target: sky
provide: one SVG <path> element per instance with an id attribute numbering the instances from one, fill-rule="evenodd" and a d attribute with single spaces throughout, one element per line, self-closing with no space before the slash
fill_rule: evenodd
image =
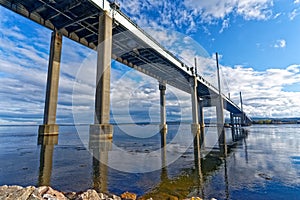
<path id="1" fill-rule="evenodd" d="M 128 1 L 120 0 L 121 10 L 171 52 L 186 63 L 192 66 L 196 56 L 198 60 L 198 73 L 216 86 L 215 52 L 219 53 L 222 83 L 222 91 L 226 96 L 229 92 L 234 103 L 239 104 L 239 91 L 243 94 L 243 108 L 250 117 L 300 117 L 300 58 L 299 54 L 300 38 L 300 0 L 214 0 L 206 1 L 184 0 L 134 0 Z M 0 6 L 0 124 L 42 124 L 50 43 L 51 31 Z M 93 119 L 96 55 L 94 51 L 63 37 L 63 42 L 59 96 L 57 114 L 57 123 L 92 123 Z M 111 87 L 111 117 L 116 122 L 159 122 L 159 93 L 157 80 L 142 74 L 112 60 Z M 191 120 L 191 100 L 190 95 L 167 85 L 167 120 Z M 215 115 L 215 108 L 205 108 L 205 116 L 209 118 Z"/>

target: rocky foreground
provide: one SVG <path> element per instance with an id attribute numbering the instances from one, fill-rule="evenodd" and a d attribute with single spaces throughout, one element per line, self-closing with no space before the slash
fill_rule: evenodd
<path id="1" fill-rule="evenodd" d="M 0 187 L 0 200 L 137 200 L 137 195 L 132 193 L 126 192 L 119 196 L 111 194 L 98 193 L 94 190 L 90 189 L 84 192 L 62 192 L 55 190 L 48 186 L 42 186 L 37 188 L 33 186 L 24 187 L 18 186 L 9 186 L 5 185 Z M 184 200 L 202 200 L 198 197 L 191 197 Z M 155 200 L 150 198 L 145 200 Z"/>

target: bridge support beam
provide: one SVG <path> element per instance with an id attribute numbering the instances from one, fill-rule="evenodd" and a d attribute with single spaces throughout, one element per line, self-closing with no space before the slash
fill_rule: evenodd
<path id="1" fill-rule="evenodd" d="M 222 154 L 226 156 L 227 154 L 227 150 L 226 141 L 224 125 L 224 113 L 223 104 L 223 100 L 221 96 L 218 97 L 218 102 L 216 104 L 217 123 L 218 138 L 219 146 L 221 153 Z"/>
<path id="2" fill-rule="evenodd" d="M 166 90 L 166 84 L 164 83 L 159 83 L 160 97 L 160 118 L 161 122 L 160 126 L 161 140 L 161 147 L 164 147 L 166 144 L 167 125 L 166 120 L 166 98 L 165 94 Z"/>
<path id="3" fill-rule="evenodd" d="M 204 100 L 203 99 L 198 101 L 199 111 L 199 117 L 200 131 L 201 135 L 200 136 L 200 143 L 202 148 L 206 147 L 205 146 L 204 140 L 205 141 L 204 135 L 205 135 L 204 133 L 205 129 L 204 114 L 204 102 L 203 102 Z"/>
<path id="4" fill-rule="evenodd" d="M 200 133 L 199 117 L 198 112 L 199 112 L 198 107 L 198 102 L 197 85 L 197 81 L 196 77 L 190 77 L 191 94 L 192 106 L 192 118 L 193 122 L 191 125 L 191 130 L 194 137 L 194 154 L 195 164 L 197 164 L 200 162 L 201 156 L 201 152 Z"/>
<path id="5" fill-rule="evenodd" d="M 96 84 L 95 107 L 95 113 L 94 124 L 90 125 L 90 135 L 100 135 L 104 138 L 112 138 L 113 132 L 113 127 L 110 123 L 110 80 L 111 66 L 112 44 L 112 20 L 110 16 L 106 12 L 99 16 L 98 44 L 97 49 L 97 65 Z"/>
<path id="6" fill-rule="evenodd" d="M 54 31 L 51 36 L 50 51 L 49 62 L 48 67 L 47 84 L 46 95 L 44 113 L 44 118 L 43 125 L 39 125 L 39 135 L 57 135 L 59 130 L 59 128 L 57 124 L 56 123 L 56 116 L 58 97 L 59 78 L 60 70 L 61 53 L 62 45 L 62 34 Z"/>
<path id="7" fill-rule="evenodd" d="M 198 102 L 199 108 L 199 123 L 201 127 L 205 127 L 204 116 L 204 114 L 203 107 L 204 109 L 203 100 L 199 100 Z"/>
<path id="8" fill-rule="evenodd" d="M 233 113 L 230 113 L 230 124 L 233 128 L 234 126 L 234 117 Z"/>
<path id="9" fill-rule="evenodd" d="M 195 135 L 200 133 L 200 128 L 198 114 L 198 102 L 197 85 L 197 81 L 196 77 L 191 77 L 189 81 L 190 81 L 191 88 L 191 92 L 192 108 L 192 120 L 193 122 L 191 126 L 192 132 Z"/>

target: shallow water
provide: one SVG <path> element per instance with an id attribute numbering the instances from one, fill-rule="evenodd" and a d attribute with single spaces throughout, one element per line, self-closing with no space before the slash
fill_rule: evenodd
<path id="1" fill-rule="evenodd" d="M 160 134 L 156 125 L 147 125 L 143 126 L 131 125 L 114 126 L 114 141 L 102 141 L 99 146 L 90 143 L 89 126 L 60 126 L 60 133 L 57 139 L 44 140 L 42 145 L 38 145 L 38 126 L 0 126 L 0 185 L 6 184 L 31 185 L 50 185 L 58 190 L 67 191 L 81 191 L 91 187 L 101 191 L 107 191 L 118 194 L 128 191 L 136 193 L 140 196 L 151 197 L 157 197 L 157 199 L 166 199 L 171 196 L 182 198 L 189 196 L 199 196 L 208 199 L 214 197 L 218 199 L 297 199 L 300 192 L 300 125 L 255 125 L 247 128 L 247 132 L 237 141 L 233 142 L 231 129 L 226 129 L 226 140 L 229 147 L 229 152 L 226 158 L 219 154 L 216 131 L 214 127 L 206 127 L 204 147 L 202 151 L 201 169 L 194 162 L 193 138 L 190 131 L 190 125 L 168 125 L 167 146 L 164 150 L 160 148 Z M 93 159 L 93 155 L 101 160 Z"/>

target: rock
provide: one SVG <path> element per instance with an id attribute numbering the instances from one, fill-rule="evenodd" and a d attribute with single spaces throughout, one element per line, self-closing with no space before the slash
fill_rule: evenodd
<path id="1" fill-rule="evenodd" d="M 136 200 L 137 196 L 136 194 L 132 193 L 131 193 L 127 191 L 128 192 L 126 192 L 122 194 L 121 193 L 121 198 L 124 200 Z"/>
<path id="2" fill-rule="evenodd" d="M 98 194 L 95 190 L 87 190 L 87 191 L 79 195 L 76 199 L 77 200 L 101 200 Z"/>
<path id="3" fill-rule="evenodd" d="M 38 189 L 40 188 L 35 188 L 35 189 L 28 199 L 29 200 L 43 200 L 41 193 L 42 192 Z"/>
<path id="4" fill-rule="evenodd" d="M 102 193 L 98 193 L 100 199 L 103 200 L 107 198 L 107 196 Z"/>
<path id="5" fill-rule="evenodd" d="M 266 180 L 272 180 L 272 178 L 268 175 L 264 173 L 259 173 L 258 176 L 260 176 L 260 177 L 265 179 Z"/>
<path id="6" fill-rule="evenodd" d="M 31 194 L 29 198 L 26 200 L 43 200 L 43 198 L 33 193 L 34 194 Z"/>
<path id="7" fill-rule="evenodd" d="M 53 196 L 50 194 L 44 194 L 43 197 L 43 199 L 50 200 L 57 200 L 55 196 Z"/>
<path id="8" fill-rule="evenodd" d="M 75 192 L 65 192 L 67 193 L 63 193 L 67 199 L 72 199 L 70 200 L 75 199 L 76 199 L 77 195 L 77 193 Z"/>
<path id="9" fill-rule="evenodd" d="M 121 197 L 111 194 L 98 193 L 94 190 L 88 190 L 85 192 L 81 193 L 71 192 L 63 193 L 53 189 L 51 187 L 47 186 L 43 186 L 36 188 L 32 186 L 31 186 L 24 188 L 20 186 L 12 186 L 2 185 L 4 186 L 0 186 L 0 200 L 121 200 Z M 127 192 L 124 197 L 128 200 L 136 200 L 136 194 L 130 193 Z"/>
<path id="10" fill-rule="evenodd" d="M 121 200 L 121 197 L 114 195 L 112 195 L 112 199 L 115 200 Z"/>
<path id="11" fill-rule="evenodd" d="M 36 189 L 38 193 L 38 194 L 42 195 L 48 191 L 49 190 L 49 186 L 42 186 L 40 187 L 39 187 Z"/>
<path id="12" fill-rule="evenodd" d="M 4 198 L 5 196 L 6 198 L 6 193 L 8 189 L 8 186 L 6 185 L 4 185 L 0 187 L 0 199 Z"/>
<path id="13" fill-rule="evenodd" d="M 52 187 L 48 187 L 48 190 L 41 196 L 45 199 L 50 200 L 67 200 L 67 199 L 64 195 L 64 194 L 51 188 Z"/>
<path id="14" fill-rule="evenodd" d="M 35 189 L 35 187 L 31 186 L 24 188 L 20 186 L 5 186 L 7 185 L 0 187 L 0 199 L 11 200 L 17 200 L 15 199 L 22 200 L 26 200 L 28 199 Z"/>

